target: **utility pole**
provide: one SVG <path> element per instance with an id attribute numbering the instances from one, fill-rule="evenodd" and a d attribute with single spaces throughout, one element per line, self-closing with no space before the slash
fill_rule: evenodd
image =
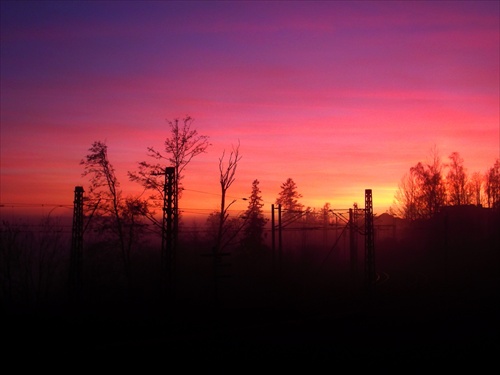
<path id="1" fill-rule="evenodd" d="M 366 189 L 365 192 L 365 274 L 365 287 L 367 292 L 370 293 L 372 292 L 376 277 L 375 268 L 375 260 L 374 237 L 373 209 L 372 194 L 372 189 Z"/>
<path id="2" fill-rule="evenodd" d="M 275 260 L 276 248 L 276 237 L 275 232 L 276 228 L 275 219 L 275 210 L 278 209 L 278 262 L 281 262 L 282 252 L 282 223 L 281 206 L 279 203 L 277 208 L 273 203 L 271 206 L 271 216 L 272 238 L 272 244 L 273 260 L 273 264 Z"/>
<path id="3" fill-rule="evenodd" d="M 70 257 L 70 299 L 72 304 L 77 304 L 80 302 L 81 294 L 82 274 L 83 240 L 83 196 L 84 190 L 82 186 L 76 186 L 74 192 L 74 206 L 72 232 L 72 243 Z"/>

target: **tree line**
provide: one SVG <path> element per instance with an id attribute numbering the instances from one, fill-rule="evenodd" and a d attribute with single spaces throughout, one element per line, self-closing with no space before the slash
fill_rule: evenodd
<path id="1" fill-rule="evenodd" d="M 444 206 L 452 206 L 473 205 L 496 209 L 500 208 L 500 159 L 496 159 L 493 166 L 484 173 L 476 172 L 469 175 L 462 158 L 458 152 L 452 152 L 448 157 L 448 162 L 442 162 L 437 149 L 433 148 L 431 152 L 430 162 L 419 162 L 413 166 L 409 170 L 401 179 L 395 197 L 395 202 L 389 211 L 394 215 L 412 221 L 431 218 L 439 212 Z"/>
<path id="2" fill-rule="evenodd" d="M 258 179 L 253 180 L 248 198 L 244 198 L 248 203 L 247 209 L 240 215 L 230 215 L 230 209 L 236 200 L 228 199 L 228 192 L 235 180 L 238 165 L 242 157 L 239 150 L 240 144 L 233 145 L 229 151 L 224 150 L 218 160 L 220 195 L 220 208 L 208 215 L 205 225 L 204 236 L 195 245 L 187 233 L 183 234 L 180 204 L 184 187 L 183 183 L 184 175 L 189 164 L 194 158 L 206 152 L 207 148 L 211 146 L 208 136 L 201 135 L 192 127 L 193 119 L 188 116 L 168 122 L 168 136 L 163 143 L 164 148 L 160 151 L 151 146 L 147 148 L 148 160 L 138 162 L 136 170 L 127 172 L 129 180 L 140 185 L 142 189 L 141 194 L 124 196 L 109 157 L 106 142 L 94 140 L 87 154 L 80 162 L 84 169 L 82 176 L 89 178 L 89 185 L 86 189 L 84 211 L 90 235 L 86 239 L 86 247 L 103 248 L 120 255 L 123 279 L 129 290 L 132 286 L 133 270 L 132 252 L 138 253 L 151 233 L 160 238 L 165 230 L 162 215 L 167 194 L 165 174 L 167 168 L 174 168 L 173 191 L 173 236 L 181 236 L 181 241 L 174 240 L 175 247 L 195 247 L 200 254 L 209 253 L 216 257 L 236 249 L 242 254 L 265 254 L 268 247 L 266 243 L 266 226 L 269 220 L 264 214 L 264 205 Z M 299 201 L 302 196 L 292 178 L 288 178 L 281 186 L 281 190 L 276 200 L 283 214 L 283 224 L 287 225 L 299 221 L 316 222 L 317 212 L 309 208 L 305 209 Z M 322 220 L 328 215 L 321 214 Z"/>
<path id="3" fill-rule="evenodd" d="M 129 180 L 139 184 L 144 190 L 140 195 L 123 197 L 112 165 L 107 154 L 107 145 L 101 141 L 94 142 L 85 158 L 80 162 L 84 167 L 83 175 L 91 178 L 87 196 L 87 213 L 99 233 L 107 232 L 121 251 L 126 270 L 130 268 L 130 251 L 145 232 L 162 230 L 162 223 L 158 214 L 163 208 L 165 193 L 164 171 L 167 166 L 175 169 L 174 188 L 174 233 L 178 232 L 181 215 L 179 205 L 184 188 L 183 181 L 186 168 L 194 158 L 204 153 L 211 146 L 208 136 L 201 135 L 193 127 L 193 119 L 188 116 L 168 122 L 168 133 L 163 150 L 159 151 L 153 147 L 147 147 L 148 160 L 138 162 L 137 170 L 128 172 Z M 442 161 L 435 147 L 431 152 L 430 162 L 418 162 L 402 177 L 395 195 L 394 205 L 389 208 L 389 214 L 411 221 L 431 218 L 445 206 L 474 205 L 495 208 L 500 207 L 500 159 L 483 174 L 476 172 L 469 176 L 463 159 L 458 152 L 451 152 L 446 163 Z M 209 215 L 206 221 L 207 239 L 214 252 L 237 246 L 248 249 L 264 247 L 264 231 L 268 221 L 263 212 L 263 202 L 258 179 L 253 181 L 246 211 L 241 215 L 233 217 L 229 216 L 229 209 L 236 201 L 227 201 L 227 193 L 234 182 L 238 165 L 241 159 L 239 143 L 228 152 L 224 150 L 219 160 L 220 208 Z M 301 195 L 293 178 L 288 178 L 281 186 L 275 204 L 281 206 L 283 223 L 304 222 L 316 225 L 329 225 L 330 203 L 326 203 L 321 209 L 306 207 L 300 202 Z"/>
<path id="4" fill-rule="evenodd" d="M 183 236 L 180 246 L 187 247 L 193 244 L 195 235 L 183 233 L 180 205 L 184 188 L 183 179 L 189 163 L 211 146 L 208 137 L 200 134 L 193 127 L 193 119 L 188 116 L 168 122 L 168 135 L 163 144 L 163 150 L 147 147 L 147 160 L 137 162 L 137 170 L 128 172 L 128 179 L 142 186 L 141 194 L 124 196 L 112 163 L 109 158 L 107 144 L 102 141 L 94 141 L 81 161 L 82 175 L 88 179 L 84 203 L 85 221 L 85 251 L 88 262 L 97 265 L 88 269 L 102 274 L 92 274 L 92 279 L 120 276 L 125 284 L 130 284 L 138 267 L 134 265 L 134 255 L 147 247 L 147 238 L 159 238 L 163 225 L 161 217 L 165 195 L 165 168 L 174 167 L 174 195 L 175 227 Z M 435 149 L 429 163 L 419 162 L 401 179 L 390 213 L 410 221 L 430 218 L 447 205 L 478 205 L 498 209 L 500 205 L 500 163 L 499 159 L 483 174 L 476 172 L 468 176 L 463 160 L 457 152 L 450 154 L 448 163 L 442 162 Z M 207 217 L 204 237 L 197 241 L 201 248 L 196 250 L 219 252 L 238 249 L 242 253 L 266 254 L 267 247 L 265 237 L 268 220 L 263 211 L 264 205 L 258 179 L 252 180 L 247 209 L 239 215 L 230 215 L 230 208 L 236 201 L 226 198 L 234 181 L 241 157 L 238 143 L 227 152 L 223 151 L 218 161 L 221 206 Z M 54 220 L 47 219 L 45 224 L 50 230 L 47 239 L 28 236 L 12 225 L 3 222 L 0 232 L 1 247 L 0 252 L 2 295 L 8 299 L 17 294 L 16 290 L 37 290 L 37 299 L 43 299 L 52 284 L 60 284 L 54 279 L 64 277 L 64 272 L 57 271 L 62 265 L 67 254 L 63 249 L 62 238 Z M 282 206 L 282 227 L 297 225 L 326 228 L 331 224 L 332 212 L 329 202 L 319 209 L 306 207 L 299 201 L 302 197 L 294 180 L 288 177 L 282 185 L 274 204 Z M 103 266 L 110 267 L 109 272 L 99 271 Z M 44 268 L 51 272 L 42 272 Z M 310 245 L 307 250 L 312 253 Z"/>

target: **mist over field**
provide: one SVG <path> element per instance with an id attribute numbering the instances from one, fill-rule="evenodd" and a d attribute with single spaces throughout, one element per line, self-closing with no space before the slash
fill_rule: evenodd
<path id="1" fill-rule="evenodd" d="M 27 353 L 48 355 L 54 351 L 76 358 L 83 354 L 105 359 L 120 353 L 134 356 L 136 360 L 169 351 L 172 360 L 183 358 L 209 358 L 222 350 L 230 360 L 256 355 L 278 362 L 295 355 L 297 359 L 327 361 L 371 360 L 379 364 L 400 364 L 419 359 L 417 366 L 425 366 L 434 361 L 492 360 L 498 336 L 499 237 L 498 230 L 498 212 L 472 206 L 452 209 L 429 221 L 410 223 L 386 214 L 376 217 L 374 223 L 377 280 L 371 289 L 364 282 L 364 236 L 362 231 L 350 236 L 348 223 L 334 221 L 326 227 L 299 225 L 283 230 L 281 252 L 277 241 L 273 252 L 271 227 L 265 232 L 266 244 L 259 249 L 228 248 L 218 265 L 214 264 L 206 227 L 189 219 L 182 223 L 176 257 L 174 289 L 172 293 L 162 292 L 160 260 L 161 238 L 156 234 L 148 235 L 132 252 L 132 278 L 128 281 L 124 278 L 119 252 L 95 233 L 85 233 L 81 297 L 76 305 L 69 292 L 69 258 L 72 233 L 57 219 L 45 221 L 36 226 L 2 225 L 2 318 L 6 325 L 11 351 L 20 348 Z M 356 242 L 357 261 L 353 264 L 351 240 Z"/>

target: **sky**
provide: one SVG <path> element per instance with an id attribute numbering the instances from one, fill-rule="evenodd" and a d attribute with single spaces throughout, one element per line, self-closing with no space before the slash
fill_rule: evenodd
<path id="1" fill-rule="evenodd" d="M 127 172 L 137 170 L 137 163 L 147 159 L 147 147 L 162 150 L 164 139 L 169 136 L 167 121 L 192 116 L 192 128 L 209 137 L 211 145 L 207 152 L 194 158 L 185 170 L 184 191 L 179 208 L 185 212 L 202 216 L 217 209 L 220 203 L 219 158 L 238 144 L 241 158 L 228 197 L 236 200 L 234 210 L 245 210 L 253 179 L 258 179 L 266 211 L 270 211 L 286 179 L 293 178 L 305 207 L 321 208 L 327 202 L 335 209 L 351 208 L 354 202 L 363 208 L 365 189 L 372 189 L 374 213 L 384 213 L 393 203 L 400 179 L 414 165 L 429 159 L 432 149 L 437 149 L 444 163 L 455 150 L 463 157 L 468 173 L 487 171 L 500 156 L 500 11 L 499 1 L 255 1 L 149 1 L 1 1 L 1 87 L 0 214 L 7 216 L 20 211 L 22 206 L 47 213 L 71 212 L 75 186 L 89 186 L 80 163 L 95 140 L 105 141 L 124 194 L 139 195 L 141 187 L 127 180 Z"/>

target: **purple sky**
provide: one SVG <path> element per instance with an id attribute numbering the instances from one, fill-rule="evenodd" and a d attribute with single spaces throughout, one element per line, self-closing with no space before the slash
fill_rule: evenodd
<path id="1" fill-rule="evenodd" d="M 161 148 L 167 133 L 166 121 L 189 115 L 195 119 L 193 126 L 213 143 L 207 153 L 194 159 L 186 171 L 184 208 L 210 211 L 218 207 L 218 160 L 223 151 L 240 142 L 241 161 L 229 196 L 248 197 L 253 179 L 259 179 L 265 202 L 274 203 L 283 182 L 290 177 L 296 182 L 304 205 L 318 207 L 329 201 L 333 207 L 345 208 L 364 201 L 364 189 L 372 188 L 375 212 L 381 213 L 391 205 L 399 181 L 411 166 L 428 158 L 433 147 L 437 147 L 444 162 L 452 151 L 460 152 L 468 172 L 486 172 L 500 155 L 500 51 L 499 1 L 387 1 L 255 2 L 89 1 L 41 2 L 1 1 L 1 158 L 0 203 L 72 204 L 74 185 L 88 186 L 79 163 L 94 140 L 107 140 L 109 155 L 126 194 L 138 193 L 139 187 L 127 181 L 125 172 L 136 169 L 137 162 L 146 159 L 146 147 Z"/>

